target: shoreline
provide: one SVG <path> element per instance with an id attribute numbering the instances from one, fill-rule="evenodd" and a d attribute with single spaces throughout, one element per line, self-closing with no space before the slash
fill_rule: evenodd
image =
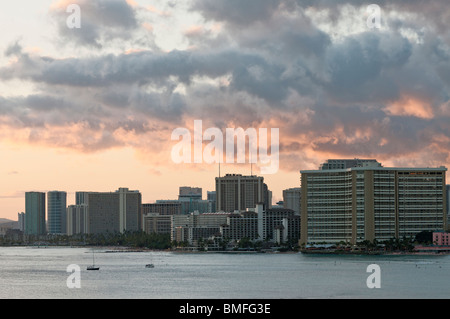
<path id="1" fill-rule="evenodd" d="M 331 251 L 301 251 L 302 254 L 307 255 L 324 255 L 347 256 L 445 256 L 450 255 L 450 252 L 393 252 L 359 252 Z"/>
<path id="2" fill-rule="evenodd" d="M 250 251 L 199 251 L 177 250 L 165 250 L 143 249 L 138 249 L 123 247 L 96 247 L 74 246 L 1 246 L 0 248 L 14 248 L 45 249 L 78 249 L 87 248 L 99 250 L 97 253 L 106 254 L 124 254 L 128 253 L 132 254 L 147 253 L 170 253 L 178 255 L 215 255 L 219 254 L 228 255 L 287 255 L 300 254 L 305 256 L 318 257 L 336 257 L 340 258 L 351 257 L 361 257 L 366 256 L 394 258 L 399 257 L 439 257 L 450 256 L 450 253 L 408 252 L 371 253 L 357 252 L 320 252 L 316 251 L 312 252 L 294 251 L 281 252 L 275 251 L 266 252 Z"/>
<path id="3" fill-rule="evenodd" d="M 162 252 L 182 254 L 297 254 L 301 251 L 285 251 L 267 250 L 263 251 L 239 250 L 215 251 L 211 250 L 195 250 L 173 249 L 161 249 L 161 250 L 149 248 L 141 248 L 125 246 L 101 246 L 67 245 L 3 245 L 5 246 L 0 246 L 0 248 L 23 248 L 46 249 L 56 249 L 60 248 L 77 249 L 90 249 L 101 250 L 101 253 L 134 253 L 157 252 Z"/>
<path id="4" fill-rule="evenodd" d="M 174 249 L 160 249 L 140 248 L 124 246 L 94 246 L 72 245 L 6 245 L 4 246 L 0 246 L 0 248 L 26 248 L 45 249 L 60 248 L 89 249 L 102 250 L 102 253 L 132 253 L 161 252 L 181 254 L 247 254 L 251 255 L 258 254 L 279 254 L 283 255 L 288 254 L 294 254 L 331 256 L 446 256 L 450 255 L 450 252 L 441 252 L 425 251 L 407 252 L 397 251 L 393 252 L 375 251 L 366 252 L 362 251 L 342 251 L 320 250 L 276 251 L 278 250 L 251 251 L 239 250 L 215 251 L 210 251 Z"/>

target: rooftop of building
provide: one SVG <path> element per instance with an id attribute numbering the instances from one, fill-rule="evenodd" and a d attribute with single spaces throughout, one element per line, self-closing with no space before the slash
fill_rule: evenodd
<path id="1" fill-rule="evenodd" d="M 204 213 L 194 212 L 190 214 L 194 214 L 206 216 L 223 216 L 221 215 L 227 216 L 233 213 L 221 212 L 212 212 Z"/>
<path id="2" fill-rule="evenodd" d="M 321 164 L 319 168 L 320 170 L 341 169 L 355 167 L 364 167 L 368 166 L 373 167 L 382 167 L 382 164 L 380 163 L 375 159 L 360 159 L 357 158 L 353 159 L 328 159 L 325 163 Z"/>
<path id="3" fill-rule="evenodd" d="M 294 210 L 288 208 L 280 207 L 274 207 L 264 210 L 267 212 L 282 212 L 280 211 L 287 212 L 294 212 Z"/>
<path id="4" fill-rule="evenodd" d="M 320 173 L 325 174 L 334 173 L 338 173 L 354 171 L 368 171 L 372 170 L 381 171 L 387 171 L 420 172 L 446 172 L 448 169 L 444 166 L 439 167 L 434 167 L 436 168 L 430 167 L 354 167 L 342 169 L 322 170 L 301 170 L 300 173 Z"/>
<path id="5" fill-rule="evenodd" d="M 224 179 L 228 178 L 228 179 L 240 177 L 238 178 L 258 179 L 263 179 L 265 178 L 261 176 L 251 175 L 233 174 L 227 174 L 224 176 L 216 177 L 216 179 Z"/>

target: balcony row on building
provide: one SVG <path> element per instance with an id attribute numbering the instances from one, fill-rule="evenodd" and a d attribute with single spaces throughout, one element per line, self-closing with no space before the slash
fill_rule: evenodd
<path id="1" fill-rule="evenodd" d="M 334 243 L 343 242 L 354 244 L 364 241 L 385 241 L 395 238 L 413 238 L 422 231 L 435 231 L 448 229 L 448 208 L 449 188 L 446 184 L 446 175 L 447 169 L 443 167 L 433 168 L 412 168 L 384 167 L 375 160 L 330 160 L 321 166 L 319 170 L 301 171 L 301 217 L 302 221 L 301 232 L 301 243 Z"/>

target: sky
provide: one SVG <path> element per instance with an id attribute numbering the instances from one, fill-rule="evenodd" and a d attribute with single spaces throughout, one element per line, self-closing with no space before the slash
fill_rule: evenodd
<path id="1" fill-rule="evenodd" d="M 170 153 L 177 142 L 170 138 L 176 128 L 193 129 L 195 120 L 201 120 L 204 128 L 279 128 L 279 171 L 275 174 L 262 175 L 273 194 L 273 203 L 282 200 L 282 190 L 300 186 L 300 170 L 315 169 L 329 158 L 375 158 L 385 166 L 450 167 L 450 32 L 448 25 L 450 10 L 446 0 L 376 1 L 380 14 L 379 26 L 373 27 L 373 11 L 368 10 L 369 2 L 346 0 L 168 0 L 14 0 L 0 4 L 0 212 L 0 218 L 17 219 L 17 213 L 24 211 L 24 193 L 28 191 L 67 191 L 69 204 L 73 204 L 76 191 L 114 191 L 122 186 L 141 191 L 144 204 L 161 199 L 177 199 L 179 186 L 203 187 L 203 196 L 215 188 L 214 178 L 219 174 L 218 165 L 203 163 L 175 163 Z M 259 174 L 261 163 L 221 164 L 220 173 Z M 67 22 L 73 20 L 73 11 L 66 12 L 71 3 L 80 7 L 80 28 L 69 28 Z"/>

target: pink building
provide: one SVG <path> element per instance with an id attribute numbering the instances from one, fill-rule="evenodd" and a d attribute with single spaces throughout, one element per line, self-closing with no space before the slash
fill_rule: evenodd
<path id="1" fill-rule="evenodd" d="M 450 233 L 442 231 L 438 231 L 440 232 L 434 232 L 433 235 L 433 244 L 439 246 L 450 246 Z"/>

